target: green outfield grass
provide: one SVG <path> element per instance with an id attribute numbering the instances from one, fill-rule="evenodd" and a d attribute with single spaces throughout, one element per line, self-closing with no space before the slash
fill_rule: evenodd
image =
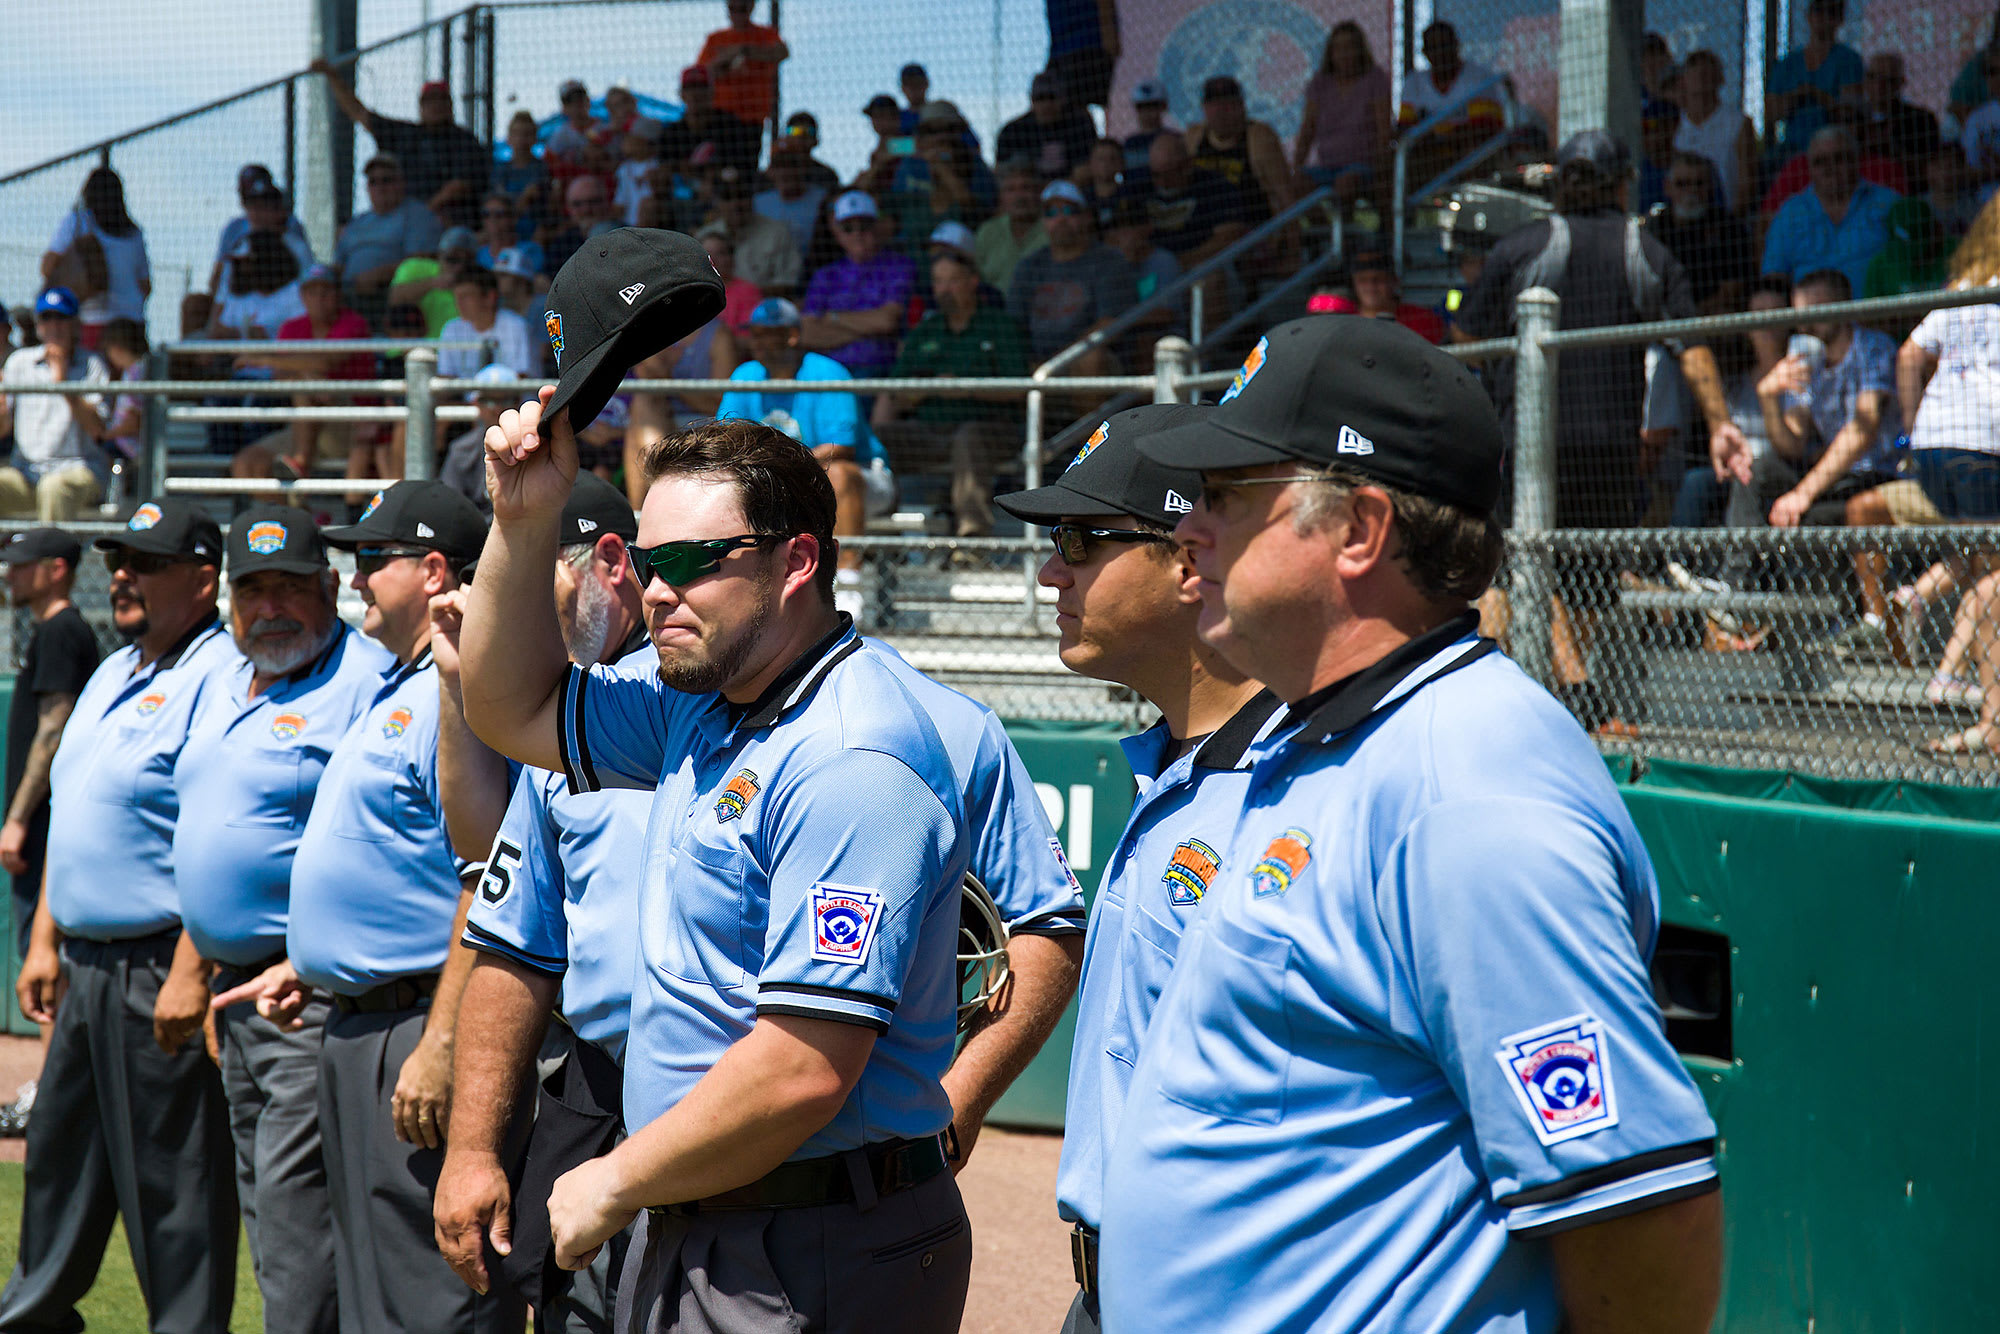
<path id="1" fill-rule="evenodd" d="M 147 1334 L 146 1312 L 131 1265 L 130 1256 L 121 1224 L 114 1232 L 95 1285 L 78 1308 L 93 1334 Z M 0 1163 L 0 1259 L 9 1273 L 14 1265 L 22 1206 L 23 1168 L 19 1163 Z M 230 1326 L 237 1331 L 254 1331 L 262 1328 L 262 1308 L 246 1244 L 239 1241 L 235 1306 Z"/>

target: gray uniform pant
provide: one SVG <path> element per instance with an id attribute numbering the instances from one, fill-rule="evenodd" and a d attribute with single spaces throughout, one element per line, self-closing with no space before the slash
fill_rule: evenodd
<path id="1" fill-rule="evenodd" d="M 96 1277 L 114 1223 L 122 1214 L 139 1285 L 155 1334 L 224 1334 L 233 1304 L 238 1228 L 235 1192 L 229 1178 L 229 1133 L 221 1082 L 198 1037 L 170 1057 L 154 1043 L 151 1017 L 177 941 L 177 931 L 125 942 L 66 941 L 63 950 L 69 988 L 60 1006 L 27 1134 L 24 1207 L 17 1263 L 0 1301 L 0 1331 L 78 1331 L 84 1324 L 74 1308 Z"/>
<path id="2" fill-rule="evenodd" d="M 1079 1289 L 1065 1318 L 1060 1334 L 1100 1334 L 1101 1327 L 1097 1302 Z"/>
<path id="3" fill-rule="evenodd" d="M 962 1320 L 972 1252 L 970 1225 L 953 1176 L 947 1171 L 913 1188 L 869 1202 L 774 1210 L 720 1211 L 690 1216 L 641 1213 L 619 1286 L 616 1329 L 628 1334 L 955 1334 Z"/>
<path id="4" fill-rule="evenodd" d="M 216 1022 L 235 1153 L 237 1192 L 263 1304 L 265 1334 L 334 1334 L 338 1327 L 331 1220 L 321 1142 L 318 1099 L 320 1047 L 330 1004 L 322 997 L 306 1005 L 303 1028 L 288 1032 L 263 1017 L 247 1002 L 222 1011 Z M 236 985 L 252 973 L 226 967 L 217 974 L 217 991 Z"/>
<path id="5" fill-rule="evenodd" d="M 342 1334 L 514 1334 L 523 1328 L 525 1310 L 516 1298 L 497 1292 L 479 1297 L 456 1276 L 435 1246 L 432 1199 L 444 1154 L 396 1139 L 390 1105 L 401 1068 L 422 1035 L 428 1006 L 401 1011 L 347 1014 L 335 1009 L 326 1022 L 320 1056 L 319 1114 L 333 1223 L 333 1248 Z"/>

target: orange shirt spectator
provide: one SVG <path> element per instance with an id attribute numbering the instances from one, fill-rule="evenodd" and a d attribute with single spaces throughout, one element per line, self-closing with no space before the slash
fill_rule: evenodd
<path id="1" fill-rule="evenodd" d="M 709 34 L 696 62 L 708 68 L 712 79 L 715 107 L 745 122 L 759 126 L 776 114 L 777 67 L 790 53 L 776 28 L 750 22 L 755 0 L 728 0 L 729 26 Z"/>

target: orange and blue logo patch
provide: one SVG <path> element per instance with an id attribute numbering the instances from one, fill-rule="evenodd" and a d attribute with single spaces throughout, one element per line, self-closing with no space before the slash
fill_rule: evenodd
<path id="1" fill-rule="evenodd" d="M 136 712 L 143 716 L 149 716 L 157 711 L 164 705 L 168 697 L 164 692 L 153 692 L 141 697 L 136 706 Z"/>
<path id="2" fill-rule="evenodd" d="M 752 771 L 746 768 L 738 772 L 729 782 L 715 804 L 715 811 L 720 822 L 740 818 L 760 789 L 759 777 Z"/>
<path id="3" fill-rule="evenodd" d="M 1227 403 L 1240 394 L 1263 367 L 1268 356 L 1268 338 L 1260 338 L 1249 354 L 1219 402 Z"/>
<path id="4" fill-rule="evenodd" d="M 413 719 L 411 711 L 406 708 L 397 708 L 389 714 L 382 728 L 383 736 L 391 739 L 402 736 Z"/>
<path id="5" fill-rule="evenodd" d="M 1290 827 L 1272 841 L 1250 873 L 1250 881 L 1254 897 L 1265 898 L 1284 894 L 1305 871 L 1311 859 L 1310 848 L 1312 840 L 1307 831 Z"/>
<path id="6" fill-rule="evenodd" d="M 268 520 L 255 523 L 247 531 L 246 544 L 251 552 L 258 555 L 271 555 L 283 549 L 288 534 L 283 524 Z"/>
<path id="7" fill-rule="evenodd" d="M 1089 437 L 1083 447 L 1074 458 L 1069 466 L 1073 468 L 1084 461 L 1096 448 L 1108 439 L 1109 431 L 1109 420 L 1101 422 Z"/>
<path id="8" fill-rule="evenodd" d="M 282 741 L 290 741 L 296 739 L 307 726 L 308 720 L 303 715 L 287 712 L 279 715 L 273 719 L 270 728 L 271 735 L 276 739 Z"/>
<path id="9" fill-rule="evenodd" d="M 550 345 L 559 365 L 564 348 L 562 317 L 556 311 L 548 311 L 545 315 L 545 328 Z"/>
<path id="10" fill-rule="evenodd" d="M 371 499 L 359 517 L 356 522 L 363 522 L 375 512 L 383 502 L 385 492 L 378 491 Z"/>
<path id="11" fill-rule="evenodd" d="M 1199 903 L 1212 883 L 1220 868 L 1220 859 L 1213 849 L 1201 841 L 1191 839 L 1178 844 L 1161 879 L 1169 888 L 1169 902 L 1175 906 L 1188 907 Z"/>
<path id="12" fill-rule="evenodd" d="M 163 512 L 157 504 L 148 502 L 138 507 L 128 521 L 128 530 L 141 531 L 155 527 L 163 518 Z"/>

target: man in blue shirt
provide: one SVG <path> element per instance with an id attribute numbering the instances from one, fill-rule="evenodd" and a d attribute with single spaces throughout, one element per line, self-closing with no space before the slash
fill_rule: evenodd
<path id="1" fill-rule="evenodd" d="M 1895 191 L 1860 177 L 1858 144 L 1848 129 L 1829 125 L 1813 135 L 1806 151 L 1810 185 L 1782 203 L 1772 218 L 1765 241 L 1761 268 L 1764 274 L 1780 274 L 1796 282 L 1814 270 L 1831 267 L 1846 273 L 1852 290 L 1863 290 L 1869 265 L 1888 243 L 1888 212 L 1900 197 Z"/>
<path id="2" fill-rule="evenodd" d="M 547 574 L 575 464 L 575 439 L 562 413 L 540 434 L 548 391 L 488 433 L 495 520 L 470 597 L 462 638 L 467 719 L 486 742 L 525 763 L 564 770 L 572 788 L 655 787 L 636 925 L 641 960 L 625 1060 L 626 1141 L 559 1179 L 548 1204 L 558 1263 L 577 1268 L 644 1209 L 619 1299 L 633 1332 L 818 1328 L 941 1331 L 959 1327 L 970 1260 L 970 1232 L 942 1142 L 953 1112 L 941 1079 L 951 1058 L 957 1005 L 954 951 L 970 843 L 959 784 L 938 728 L 904 683 L 909 667 L 858 637 L 832 606 L 833 493 L 820 468 L 786 436 L 755 423 L 721 420 L 661 439 L 646 451 L 648 491 L 634 554 L 659 667 L 653 679 L 567 665 Z"/>
<path id="3" fill-rule="evenodd" d="M 0 1301 L 0 1329 L 75 1329 L 83 1323 L 74 1308 L 95 1278 L 112 1225 L 122 1214 L 152 1329 L 187 1334 L 226 1329 L 233 1297 L 237 1230 L 227 1113 L 220 1081 L 198 1038 L 208 1001 L 207 970 L 182 926 L 171 853 L 180 806 L 171 776 L 193 714 L 238 656 L 215 611 L 223 541 L 216 523 L 189 501 L 165 496 L 138 506 L 123 532 L 96 540 L 110 567 L 112 622 L 133 643 L 105 659 L 79 695 L 50 770 L 51 812 L 42 897 L 15 990 L 30 1020 L 55 1023 L 27 1136 L 23 1214 L 17 1263 Z"/>
<path id="4" fill-rule="evenodd" d="M 1491 513 L 1498 497 L 1504 434 L 1487 396 L 1466 368 L 1405 329 L 1362 318 L 1317 315 L 1272 329 L 1206 420 L 1140 440 L 1144 454 L 1203 474 L 1203 501 L 1177 528 L 1199 576 L 1203 639 L 1289 704 L 1281 739 L 1256 756 L 1241 816 L 1157 1008 L 1106 1169 L 1102 1261 L 1104 1327 L 1111 1332 L 1228 1326 L 1262 1331 L 1545 1330 L 1574 1326 L 1706 1331 L 1719 1293 L 1721 1224 L 1712 1121 L 1664 1035 L 1645 966 L 1657 932 L 1657 891 L 1645 850 L 1589 738 L 1550 696 L 1477 634 L 1470 602 L 1487 586 L 1504 550 Z"/>
<path id="5" fill-rule="evenodd" d="M 1064 1334 L 1098 1329 L 1097 1253 L 1104 1153 L 1117 1132 L 1130 1073 L 1185 929 L 1213 882 L 1246 788 L 1251 747 L 1281 712 L 1277 700 L 1201 642 L 1195 629 L 1201 601 L 1188 585 L 1193 573 L 1171 532 L 1199 494 L 1199 474 L 1152 463 L 1137 451 L 1143 435 L 1203 418 L 1212 408 L 1147 404 L 1077 428 L 1090 433 L 1074 463 L 1051 485 L 998 498 L 999 506 L 1024 521 L 1049 525 L 1057 550 L 1041 567 L 1039 582 L 1055 589 L 1061 659 L 1075 672 L 1133 688 L 1163 714 L 1159 724 L 1122 743 L 1141 790 L 1093 902 L 1075 1032 L 1057 1196 L 1059 1211 L 1074 1227 L 1072 1251 L 1078 1286 Z"/>
<path id="6" fill-rule="evenodd" d="M 293 856 L 327 758 L 390 666 L 389 654 L 340 622 L 336 609 L 336 579 L 313 519 L 298 507 L 274 506 L 248 509 L 233 522 L 228 541 L 231 632 L 242 655 L 220 671 L 203 697 L 173 774 L 180 806 L 204 816 L 176 822 L 172 861 L 186 930 L 213 973 L 216 1039 L 236 1150 L 237 1190 L 270 1331 L 327 1334 L 337 1328 L 331 1234 L 318 1120 L 318 1058 L 329 1002 L 317 996 L 291 1019 L 260 1012 L 252 1002 L 269 988 L 261 975 L 283 965 Z"/>
<path id="7" fill-rule="evenodd" d="M 320 1121 L 332 1213 L 336 1282 L 344 1329 L 496 1333 L 521 1327 L 517 1301 L 468 1292 L 438 1252 L 430 1223 L 430 1184 L 439 1172 L 451 1078 L 453 1024 L 472 955 L 457 944 L 469 895 L 444 827 L 438 785 L 439 684 L 431 657 L 430 599 L 458 586 L 483 537 L 485 523 L 471 502 L 441 482 L 403 481 L 374 497 L 356 524 L 325 530 L 327 544 L 355 551 L 355 586 L 366 607 L 363 630 L 395 657 L 327 763 L 294 860 L 286 953 L 301 982 L 334 997 L 320 1052 Z"/>

